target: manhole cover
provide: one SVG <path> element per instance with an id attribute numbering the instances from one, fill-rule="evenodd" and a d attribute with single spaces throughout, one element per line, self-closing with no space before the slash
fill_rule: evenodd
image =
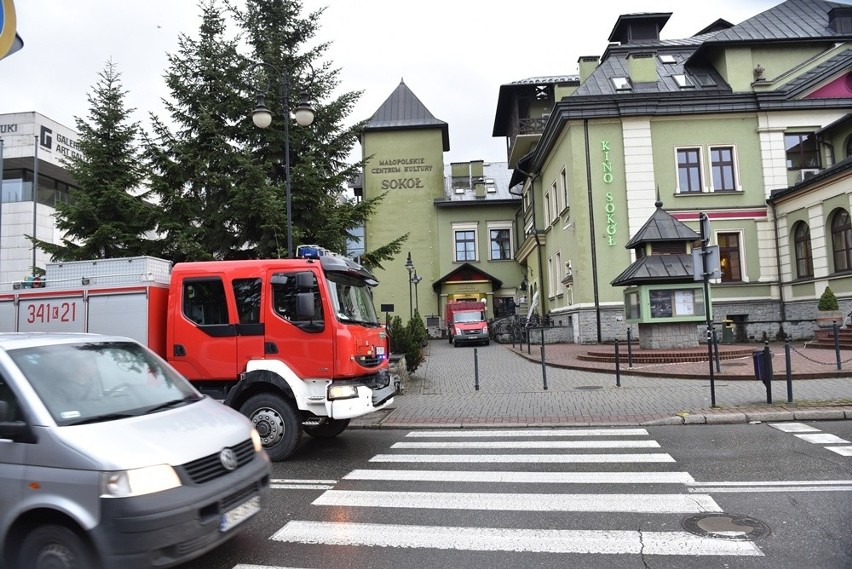
<path id="1" fill-rule="evenodd" d="M 687 531 L 698 536 L 741 541 L 752 541 L 764 537 L 769 534 L 769 527 L 763 522 L 752 517 L 725 513 L 705 513 L 691 516 L 683 520 L 682 527 Z"/>
<path id="2" fill-rule="evenodd" d="M 575 389 L 582 390 L 591 390 L 602 389 L 603 387 L 604 386 L 593 385 L 590 385 L 586 386 L 579 386 L 575 387 Z"/>

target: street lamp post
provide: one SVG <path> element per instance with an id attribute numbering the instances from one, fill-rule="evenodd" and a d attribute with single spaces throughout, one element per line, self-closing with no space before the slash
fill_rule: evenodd
<path id="1" fill-rule="evenodd" d="M 415 268 L 412 260 L 410 251 L 409 250 L 405 266 L 408 272 L 409 278 L 408 277 L 409 285 L 409 297 L 410 319 L 413 318 L 413 300 L 412 293 L 413 275 L 415 272 Z"/>
<path id="2" fill-rule="evenodd" d="M 289 139 L 290 108 L 289 103 L 289 95 L 290 87 L 288 73 L 286 68 L 280 71 L 273 65 L 262 62 L 254 63 L 253 70 L 260 66 L 267 67 L 280 75 L 279 86 L 279 95 L 284 107 L 284 153 L 285 185 L 287 228 L 287 256 L 293 258 L 292 230 L 290 162 Z M 259 128 L 266 128 L 272 123 L 272 113 L 265 105 L 265 92 L 259 92 L 256 97 L 256 106 L 252 113 L 253 123 Z M 316 114 L 315 110 L 308 101 L 306 93 L 302 93 L 300 102 L 294 111 L 296 122 L 301 126 L 308 126 L 312 124 Z"/>
<path id="3" fill-rule="evenodd" d="M 417 289 L 417 286 L 422 279 L 422 278 L 417 275 L 416 269 L 415 268 L 413 275 L 410 280 L 414 285 L 414 292 L 415 310 L 419 312 L 419 301 Z"/>

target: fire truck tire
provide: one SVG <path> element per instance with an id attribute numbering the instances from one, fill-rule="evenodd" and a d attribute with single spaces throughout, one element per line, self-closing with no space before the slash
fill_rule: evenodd
<path id="1" fill-rule="evenodd" d="M 329 419 L 326 423 L 316 426 L 304 426 L 304 432 L 312 437 L 322 439 L 328 439 L 336 437 L 344 431 L 348 426 L 350 422 L 350 419 L 339 420 Z"/>
<path id="2" fill-rule="evenodd" d="M 282 461 L 286 459 L 293 453 L 301 439 L 302 431 L 295 408 L 284 398 L 268 393 L 260 393 L 249 398 L 240 408 L 240 412 L 251 420 L 260 435 L 264 447 L 272 461 Z"/>

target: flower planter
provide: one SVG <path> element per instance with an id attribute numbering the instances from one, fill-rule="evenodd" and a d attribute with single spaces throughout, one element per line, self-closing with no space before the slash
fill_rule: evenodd
<path id="1" fill-rule="evenodd" d="M 832 328 L 836 321 L 838 327 L 842 327 L 844 324 L 844 320 L 845 316 L 842 311 L 838 310 L 834 311 L 818 311 L 816 319 L 816 325 L 820 328 Z"/>

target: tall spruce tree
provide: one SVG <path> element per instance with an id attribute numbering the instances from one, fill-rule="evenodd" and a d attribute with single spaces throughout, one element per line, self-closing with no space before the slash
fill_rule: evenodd
<path id="1" fill-rule="evenodd" d="M 240 133 L 247 129 L 247 110 L 250 104 L 245 95 L 247 60 L 238 53 L 237 38 L 227 38 L 227 23 L 221 3 L 217 0 L 206 0 L 200 4 L 202 18 L 198 39 L 181 34 L 177 53 L 169 55 L 169 67 L 164 77 L 172 98 L 164 102 L 170 119 L 169 124 L 153 115 L 153 135 L 147 139 L 147 154 L 152 172 L 151 187 L 162 209 L 158 225 L 162 255 L 174 261 L 211 260 L 257 256 L 256 227 L 284 227 L 284 220 L 277 193 L 264 186 L 262 178 L 250 163 L 250 156 L 244 150 L 244 135 Z"/>
<path id="2" fill-rule="evenodd" d="M 356 176 L 363 163 L 347 164 L 347 160 L 363 126 L 361 122 L 347 127 L 342 123 L 351 113 L 361 93 L 354 91 L 335 94 L 339 81 L 339 70 L 320 60 L 330 45 L 326 43 L 309 44 L 316 34 L 324 8 L 302 16 L 302 2 L 296 0 L 246 0 L 243 8 L 232 8 L 250 51 L 249 56 L 253 62 L 263 64 L 264 77 L 256 83 L 256 89 L 265 89 L 266 104 L 275 114 L 271 127 L 247 133 L 248 146 L 259 169 L 251 178 L 262 181 L 261 185 L 242 185 L 241 190 L 247 192 L 244 199 L 250 201 L 253 192 L 276 193 L 283 198 L 285 183 L 283 164 L 284 130 L 282 126 L 284 103 L 281 99 L 281 81 L 286 80 L 291 110 L 304 93 L 316 108 L 315 120 L 310 127 L 290 126 L 289 131 L 291 174 L 291 202 L 293 243 L 315 243 L 335 251 L 345 251 L 353 230 L 366 222 L 381 198 L 359 201 L 345 197 L 345 184 Z M 381 261 L 397 255 L 408 234 L 404 234 L 392 242 L 380 245 L 362 256 L 362 261 L 369 266 L 380 266 Z M 273 238 L 280 235 L 283 225 L 274 227 L 255 225 L 259 253 L 268 255 L 274 251 Z"/>
<path id="3" fill-rule="evenodd" d="M 87 97 L 90 107 L 87 121 L 75 116 L 76 127 L 79 134 L 78 145 L 79 155 L 67 159 L 66 168 L 77 184 L 69 189 L 69 201 L 56 203 L 56 226 L 63 234 L 61 242 L 56 244 L 36 239 L 35 243 L 55 261 L 64 261 L 147 255 L 153 251 L 148 234 L 154 227 L 156 211 L 147 201 L 141 187 L 145 174 L 137 145 L 141 130 L 138 123 L 129 121 L 133 110 L 125 106 L 125 94 L 116 65 L 108 60 L 91 92 Z"/>

